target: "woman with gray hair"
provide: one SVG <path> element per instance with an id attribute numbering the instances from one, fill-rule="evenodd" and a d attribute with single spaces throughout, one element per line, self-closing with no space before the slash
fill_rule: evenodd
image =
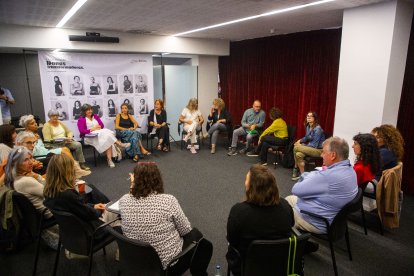
<path id="1" fill-rule="evenodd" d="M 32 153 L 35 146 L 37 142 L 37 139 L 33 133 L 28 131 L 22 131 L 17 134 L 16 141 L 16 145 L 19 146 L 23 146 L 29 150 Z M 41 158 L 42 162 L 37 159 L 33 159 L 33 171 L 39 174 L 43 175 L 46 173 L 47 165 L 47 164 L 50 159 L 50 157 Z"/>
<path id="2" fill-rule="evenodd" d="M 17 146 L 10 152 L 6 166 L 5 173 L 5 186 L 22 194 L 28 198 L 38 212 L 41 213 L 47 208 L 43 205 L 43 192 L 45 180 L 42 176 L 34 172 L 33 171 L 33 157 L 30 151 L 26 148 L 21 146 Z M 58 239 L 57 228 L 53 228 L 48 231 L 43 231 L 42 236 L 48 245 L 53 248 L 57 248 Z M 46 210 L 45 215 L 46 219 L 52 217 L 51 211 Z"/>
<path id="3" fill-rule="evenodd" d="M 84 170 L 90 170 L 90 168 L 86 165 L 81 143 L 73 139 L 74 136 L 72 131 L 61 121 L 58 118 L 60 113 L 56 110 L 53 109 L 48 112 L 49 121 L 44 124 L 42 131 L 44 140 L 47 142 L 59 142 L 53 145 L 64 146 L 74 151 L 74 159 L 78 161 L 80 166 Z"/>
<path id="4" fill-rule="evenodd" d="M 191 147 L 190 149 L 191 153 L 196 154 L 195 145 L 197 141 L 196 132 L 200 130 L 203 123 L 204 119 L 201 113 L 198 109 L 198 100 L 195 98 L 191 98 L 188 103 L 188 104 L 183 110 L 179 118 L 179 122 L 183 123 L 183 129 L 188 133 L 182 140 L 186 141 L 191 138 Z"/>
<path id="5" fill-rule="evenodd" d="M 63 154 L 67 155 L 73 159 L 74 159 L 68 147 L 64 147 L 49 149 L 47 149 L 44 144 L 38 133 L 37 134 L 38 126 L 33 115 L 23 115 L 20 119 L 20 125 L 25 128 L 25 130 L 33 133 L 37 139 L 36 143 L 33 149 L 32 153 L 34 157 L 40 157 L 49 156 L 55 154 Z M 92 172 L 84 170 L 80 167 L 78 162 L 75 162 L 76 174 L 78 178 L 89 175 Z"/>

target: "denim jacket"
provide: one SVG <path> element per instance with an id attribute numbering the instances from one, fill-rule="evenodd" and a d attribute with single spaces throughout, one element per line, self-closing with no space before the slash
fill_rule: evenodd
<path id="1" fill-rule="evenodd" d="M 312 129 L 308 125 L 306 128 L 306 133 L 305 135 L 300 141 L 301 144 L 308 144 L 306 145 L 314 148 L 322 148 L 322 144 L 325 140 L 325 135 L 323 129 L 319 126 L 321 125 L 317 125 L 316 127 Z"/>

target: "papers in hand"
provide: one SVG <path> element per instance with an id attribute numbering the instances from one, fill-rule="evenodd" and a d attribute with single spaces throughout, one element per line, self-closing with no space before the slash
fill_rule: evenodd
<path id="1" fill-rule="evenodd" d="M 117 213 L 121 212 L 119 210 L 119 200 L 112 203 L 111 201 L 106 207 L 108 210 L 109 211 L 116 213 Z"/>

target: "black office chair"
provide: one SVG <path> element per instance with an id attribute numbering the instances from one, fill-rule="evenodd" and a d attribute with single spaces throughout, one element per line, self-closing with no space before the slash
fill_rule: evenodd
<path id="1" fill-rule="evenodd" d="M 335 254 L 333 246 L 333 243 L 339 240 L 345 236 L 347 248 L 350 260 L 352 261 L 352 255 L 350 245 L 348 227 L 347 223 L 348 215 L 355 212 L 360 210 L 362 203 L 362 191 L 359 187 L 357 195 L 356 194 L 355 198 L 345 205 L 338 213 L 333 220 L 331 224 L 329 224 L 329 221 L 325 218 L 319 215 L 303 210 L 300 212 L 321 220 L 325 223 L 327 230 L 327 234 L 316 234 L 312 233 L 312 235 L 316 237 L 321 239 L 328 240 L 329 242 L 335 275 L 338 275 L 337 267 L 335 258 Z"/>
<path id="2" fill-rule="evenodd" d="M 119 253 L 119 258 L 120 270 L 118 271 L 118 275 L 127 276 L 139 275 L 152 276 L 167 275 L 170 268 L 175 262 L 181 258 L 190 254 L 192 259 L 195 249 L 197 245 L 196 242 L 190 245 L 173 259 L 169 263 L 166 270 L 164 270 L 158 255 L 154 248 L 147 243 L 125 237 L 122 233 L 121 227 L 116 227 L 114 228 L 109 228 L 108 230 L 118 243 Z"/>
<path id="3" fill-rule="evenodd" d="M 85 145 L 84 138 L 85 137 L 81 137 L 80 144 L 81 142 L 83 150 L 86 149 L 91 149 L 93 153 L 94 162 L 94 166 L 97 167 L 97 156 L 99 156 L 99 152 L 98 154 L 96 150 L 93 146 L 86 144 Z"/>
<path id="4" fill-rule="evenodd" d="M 53 217 L 46 220 L 45 215 L 46 209 L 41 213 L 36 210 L 36 209 L 27 197 L 13 190 L 12 199 L 13 197 L 13 202 L 18 208 L 20 212 L 21 216 L 20 226 L 23 232 L 25 230 L 25 237 L 28 237 L 32 240 L 36 240 L 36 248 L 33 267 L 32 275 L 35 275 L 37 270 L 37 265 L 39 254 L 41 235 L 42 231 L 51 227 L 57 224 L 56 220 Z"/>
<path id="5" fill-rule="evenodd" d="M 157 137 L 156 133 L 152 133 L 153 127 L 148 124 L 147 129 L 146 139 L 147 147 L 148 148 L 150 148 L 150 151 L 153 152 L 153 140 Z M 171 148 L 170 141 L 167 141 L 168 144 L 167 145 L 169 151 L 171 151 Z M 147 122 L 149 122 L 150 122 L 150 116 L 148 116 L 148 118 Z M 170 137 L 169 130 L 168 128 L 168 136 Z M 167 125 L 169 128 L 170 124 L 168 122 Z M 150 143 L 150 147 L 149 147 L 149 143 Z"/>
<path id="6" fill-rule="evenodd" d="M 292 144 L 296 143 L 295 142 L 296 130 L 296 126 L 290 125 L 287 126 L 288 130 L 288 138 L 285 146 L 273 146 L 269 148 L 269 152 L 275 155 L 275 160 L 274 165 L 275 169 L 276 167 L 279 163 L 281 163 L 283 156 L 288 153 L 288 151 L 292 149 Z"/>
<path id="7" fill-rule="evenodd" d="M 178 124 L 178 134 L 181 138 L 180 139 L 180 147 L 182 151 L 184 147 L 187 144 L 183 139 L 187 134 L 188 133 L 184 130 L 183 123 L 179 121 Z M 203 127 L 201 124 L 201 128 L 198 130 L 196 130 L 196 134 L 199 138 L 201 132 L 202 134 L 203 132 Z M 203 139 L 198 138 L 197 141 L 199 146 L 199 150 L 201 150 L 201 146 L 203 145 Z"/>
<path id="8" fill-rule="evenodd" d="M 76 254 L 88 256 L 89 258 L 89 264 L 88 275 L 91 275 L 93 256 L 94 253 L 101 249 L 105 252 L 105 246 L 114 241 L 114 237 L 108 233 L 103 232 L 105 227 L 114 221 L 104 223 L 95 229 L 93 229 L 92 225 L 82 220 L 71 213 L 57 210 L 51 210 L 59 226 L 59 243 L 54 266 L 53 275 L 56 275 L 61 247 L 61 243 L 69 251 Z"/>
<path id="9" fill-rule="evenodd" d="M 226 137 L 227 138 L 228 148 L 231 144 L 233 132 L 232 118 L 230 114 L 229 115 L 229 121 L 226 122 L 226 129 L 225 131 L 221 131 L 219 134 Z M 209 120 L 208 120 L 206 124 L 206 131 L 208 132 L 212 125 L 213 125 L 213 121 Z M 211 148 L 211 135 L 209 138 L 209 144 Z"/>
<path id="10" fill-rule="evenodd" d="M 241 259 L 241 276 L 251 276 L 255 275 L 268 276 L 292 274 L 303 275 L 302 259 L 304 254 L 306 242 L 307 242 L 311 235 L 308 233 L 304 233 L 297 236 L 293 234 L 290 239 L 286 238 L 274 240 L 255 240 L 251 242 L 247 250 L 245 258 L 241 258 L 239 253 L 236 248 L 230 247 Z M 228 267 L 227 275 L 230 276 L 230 268 Z M 294 243 L 294 237 L 296 237 L 296 249 Z"/>
<path id="11" fill-rule="evenodd" d="M 320 167 L 323 165 L 323 161 L 322 157 L 318 156 L 318 157 L 305 156 L 304 160 L 305 162 L 305 166 L 304 170 L 307 172 L 314 170 L 316 167 Z M 331 135 L 325 132 L 325 139 L 327 139 L 333 135 Z"/>
<path id="12" fill-rule="evenodd" d="M 363 191 L 363 197 L 365 197 L 371 199 L 376 200 L 377 186 L 378 182 L 374 179 L 374 180 L 361 184 L 361 187 Z M 384 233 L 384 228 L 381 219 L 378 214 L 377 209 L 376 209 L 369 213 L 377 213 L 374 215 L 376 215 L 380 231 L 380 233 L 383 237 Z M 371 183 L 373 186 L 373 191 L 372 193 L 368 192 L 366 192 L 367 185 Z M 365 213 L 365 211 L 362 204 L 361 205 L 361 212 L 364 213 Z M 365 223 L 364 226 L 365 233 L 367 236 L 367 228 Z"/>

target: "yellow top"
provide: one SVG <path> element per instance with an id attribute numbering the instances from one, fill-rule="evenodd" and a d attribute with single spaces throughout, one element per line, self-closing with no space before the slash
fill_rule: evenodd
<path id="1" fill-rule="evenodd" d="M 261 135 L 260 134 L 259 140 L 264 136 L 273 134 L 275 137 L 280 138 L 287 138 L 288 136 L 287 124 L 286 123 L 282 118 L 277 118 L 279 119 L 274 120 L 272 124 L 266 129 L 265 129 Z"/>

